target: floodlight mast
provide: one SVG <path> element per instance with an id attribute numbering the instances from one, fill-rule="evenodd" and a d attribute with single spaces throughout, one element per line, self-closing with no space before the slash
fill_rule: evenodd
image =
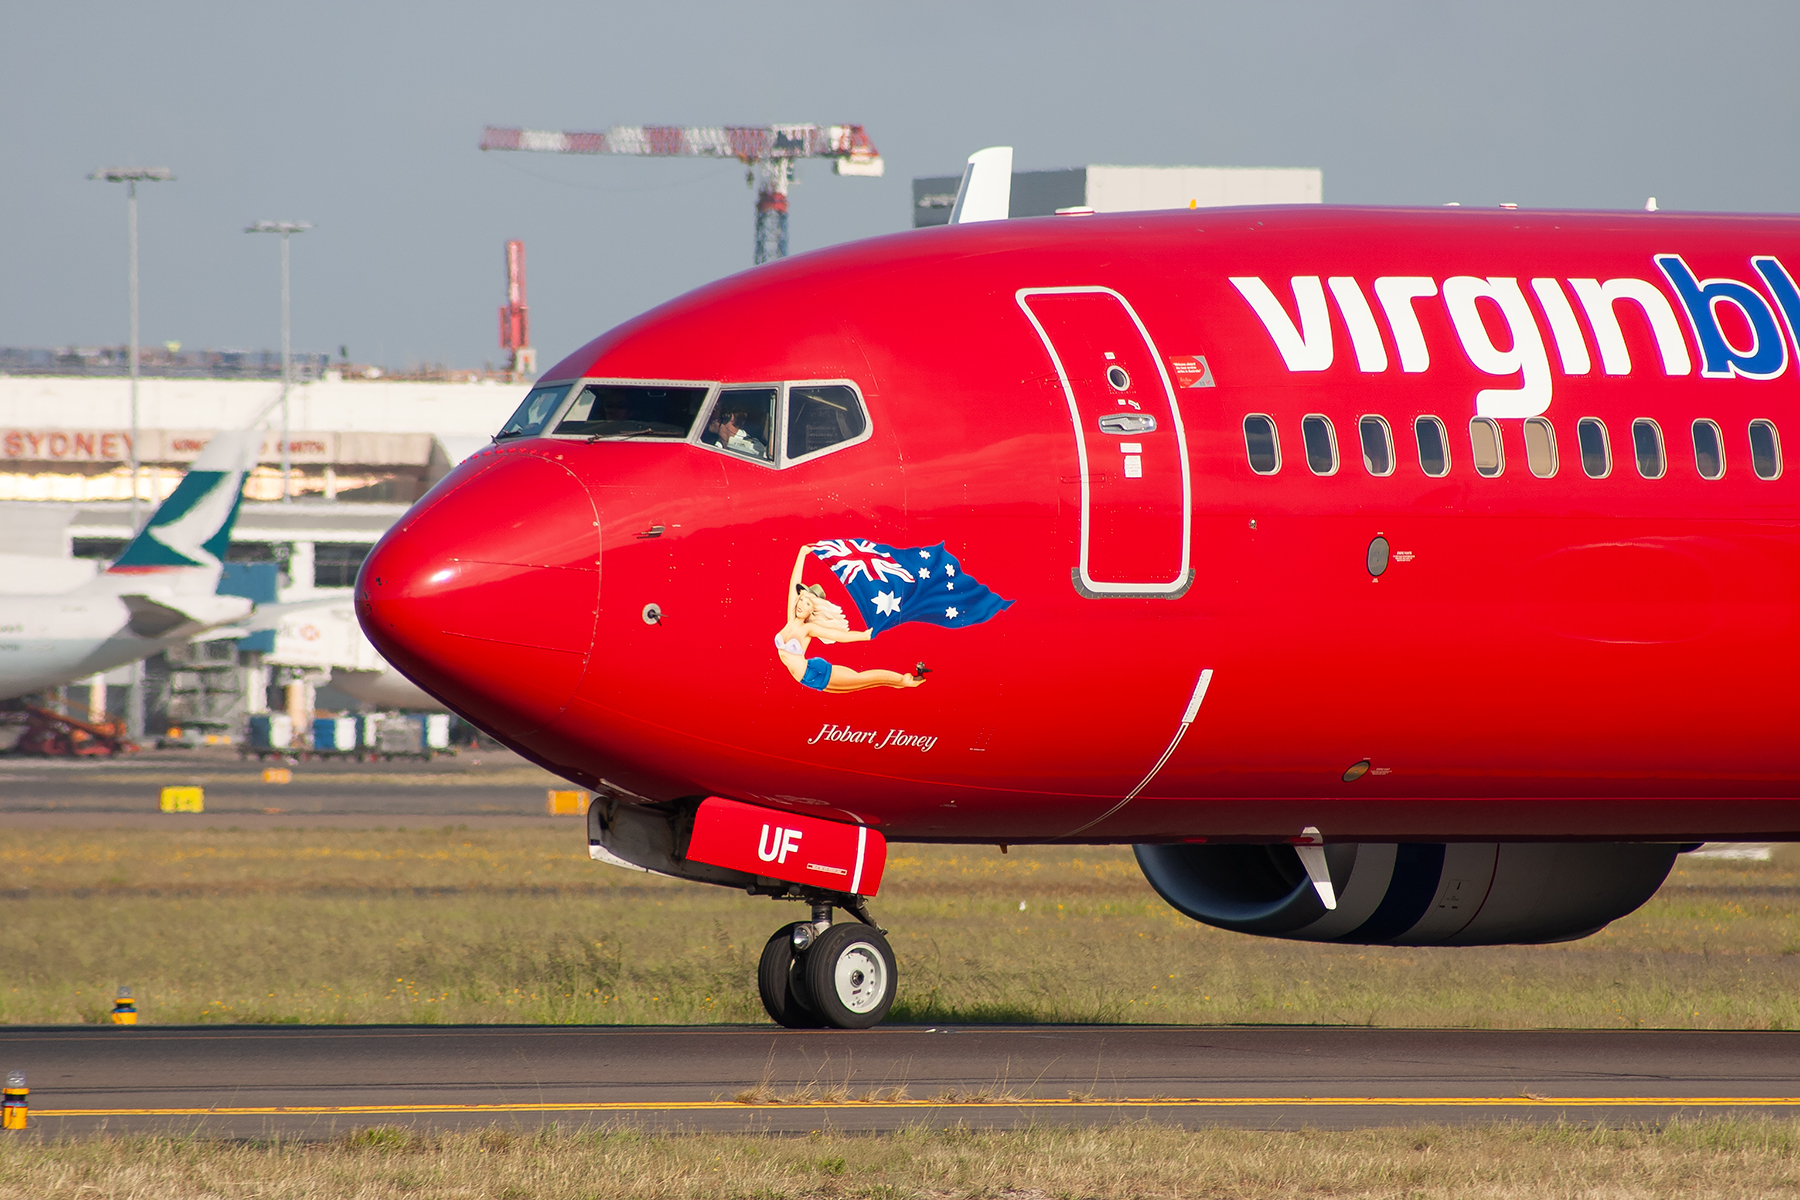
<path id="1" fill-rule="evenodd" d="M 129 458 L 131 487 L 129 511 L 133 537 L 138 532 L 139 520 L 138 498 L 140 467 L 139 448 L 139 383 L 140 353 L 137 190 L 138 182 L 175 181 L 169 168 L 120 167 L 100 169 L 90 174 L 89 179 L 126 183 L 128 203 L 128 261 L 130 416 Z M 133 736 L 141 736 L 141 729 L 132 729 Z"/>
<path id="2" fill-rule="evenodd" d="M 804 158 L 832 158 L 837 175 L 882 176 L 884 162 L 861 125 L 777 125 L 710 127 L 614 126 L 604 132 L 565 132 L 486 126 L 479 146 L 483 150 L 529 151 L 576 154 L 735 158 L 751 169 L 751 179 L 761 176 L 756 206 L 754 263 L 759 264 L 788 255 L 788 196 L 795 161 Z"/>
<path id="3" fill-rule="evenodd" d="M 281 502 L 291 503 L 291 473 L 289 423 L 289 394 L 291 383 L 290 235 L 312 229 L 311 222 L 257 221 L 245 229 L 246 233 L 279 233 L 281 240 L 281 313 L 282 385 L 280 399 L 281 424 L 280 442 Z"/>
<path id="4" fill-rule="evenodd" d="M 133 538 L 139 531 L 139 385 L 140 354 L 137 189 L 138 182 L 175 181 L 169 168 L 120 167 L 100 169 L 90 174 L 89 179 L 126 183 L 128 203 L 128 291 L 129 323 L 130 431 L 128 446 L 130 481 L 129 517 Z M 131 664 L 131 680 L 126 717 L 128 734 L 133 738 L 143 738 L 145 721 L 144 664 L 139 660 Z"/>

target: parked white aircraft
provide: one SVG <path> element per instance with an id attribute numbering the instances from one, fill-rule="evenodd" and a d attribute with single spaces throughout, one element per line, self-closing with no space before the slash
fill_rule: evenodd
<path id="1" fill-rule="evenodd" d="M 241 620 L 253 609 L 249 599 L 216 594 L 222 564 L 241 502 L 243 483 L 254 462 L 261 435 L 246 430 L 216 434 L 170 496 L 109 569 L 75 589 L 53 594 L 0 594 L 0 700 L 24 696 L 140 660 L 212 628 Z"/>
<path id="2" fill-rule="evenodd" d="M 276 631 L 274 649 L 263 657 L 266 664 L 329 671 L 330 685 L 371 708 L 445 711 L 445 706 L 395 669 L 376 651 L 358 624 L 351 595 L 347 591 L 337 596 L 288 605 L 270 618 L 271 606 L 264 606 L 246 626 L 273 627 Z"/>

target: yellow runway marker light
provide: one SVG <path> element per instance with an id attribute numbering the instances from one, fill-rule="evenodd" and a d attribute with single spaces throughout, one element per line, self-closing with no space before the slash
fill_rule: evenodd
<path id="1" fill-rule="evenodd" d="M 177 812 L 200 813 L 204 811 L 204 799 L 203 788 L 196 786 L 174 786 L 162 788 L 160 798 L 160 808 L 162 812 L 171 813 Z"/>
<path id="2" fill-rule="evenodd" d="M 115 1025 L 135 1025 L 138 1021 L 138 1014 L 133 993 L 130 987 L 121 986 L 117 988 L 111 1019 Z"/>
<path id="3" fill-rule="evenodd" d="M 292 782 L 293 775 L 291 769 L 284 767 L 268 767 L 263 770 L 262 779 L 264 783 L 273 784 L 288 784 Z"/>
<path id="4" fill-rule="evenodd" d="M 3 1097 L 3 1106 L 0 1111 L 0 1128 L 24 1130 L 28 1126 L 28 1093 L 25 1071 L 15 1070 L 7 1073 Z"/>
<path id="5" fill-rule="evenodd" d="M 588 808 L 589 796 L 585 791 L 552 789 L 547 791 L 547 813 L 552 816 L 566 815 L 585 816 Z"/>

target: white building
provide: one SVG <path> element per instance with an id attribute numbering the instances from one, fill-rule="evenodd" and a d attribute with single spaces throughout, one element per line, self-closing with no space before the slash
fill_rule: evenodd
<path id="1" fill-rule="evenodd" d="M 1109 213 L 1247 205 L 1323 203 L 1322 171 L 1316 168 L 1089 165 L 1081 167 L 1013 172 L 1008 215 L 1013 218 L 1048 215 L 1076 210 Z M 947 224 L 961 175 L 914 178 L 913 183 L 913 226 L 922 227 Z"/>
<path id="2" fill-rule="evenodd" d="M 289 397 L 290 502 L 282 503 L 278 412 L 270 412 L 260 465 L 249 480 L 228 559 L 237 563 L 262 563 L 279 578 L 279 601 L 345 596 L 371 546 L 433 482 L 492 437 L 527 389 L 522 385 L 342 379 L 295 384 Z M 0 566 L 7 591 L 51 593 L 78 586 L 115 557 L 131 535 L 129 380 L 114 377 L 0 376 Z M 185 660 L 150 663 L 150 711 L 167 725 L 234 726 L 245 713 L 285 706 L 303 729 L 316 686 L 336 670 L 367 673 L 383 665 L 357 630 L 341 631 L 348 604 L 284 624 L 272 648 L 236 651 L 232 642 L 195 645 Z M 147 378 L 139 380 L 139 519 L 167 496 L 216 429 L 245 427 L 280 396 L 279 381 Z M 126 667 L 93 692 L 114 707 L 131 675 Z M 87 688 L 76 687 L 67 698 L 78 708 L 87 703 Z"/>
<path id="3" fill-rule="evenodd" d="M 289 458 L 293 467 L 292 494 L 302 497 L 410 503 L 429 483 L 489 438 L 523 395 L 524 388 L 491 382 L 451 383 L 342 379 L 328 373 L 324 380 L 294 385 L 289 396 Z M 0 376 L 0 500 L 96 501 L 129 499 L 130 416 L 128 380 L 114 377 Z M 279 381 L 146 378 L 139 383 L 139 497 L 165 497 L 214 430 L 243 427 L 280 396 Z M 253 499 L 280 498 L 278 416 L 270 414 L 261 466 L 246 492 Z"/>

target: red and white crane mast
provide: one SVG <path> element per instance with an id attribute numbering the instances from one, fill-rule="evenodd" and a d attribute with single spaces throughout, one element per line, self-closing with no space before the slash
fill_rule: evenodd
<path id="1" fill-rule="evenodd" d="M 535 352 L 530 343 L 525 286 L 524 247 L 522 240 L 509 240 L 506 244 L 506 258 L 508 302 L 499 309 L 500 347 L 511 352 L 510 371 L 514 382 L 526 381 L 535 375 Z"/>
<path id="2" fill-rule="evenodd" d="M 852 176 L 882 176 L 885 164 L 861 125 L 788 124 L 765 126 L 614 126 L 603 132 L 544 131 L 488 126 L 483 132 L 480 149 L 576 154 L 615 154 L 639 156 L 736 158 L 751 168 L 759 182 L 755 226 L 755 263 L 760 264 L 788 253 L 788 196 L 794 164 L 802 158 L 832 159 L 836 174 Z"/>

